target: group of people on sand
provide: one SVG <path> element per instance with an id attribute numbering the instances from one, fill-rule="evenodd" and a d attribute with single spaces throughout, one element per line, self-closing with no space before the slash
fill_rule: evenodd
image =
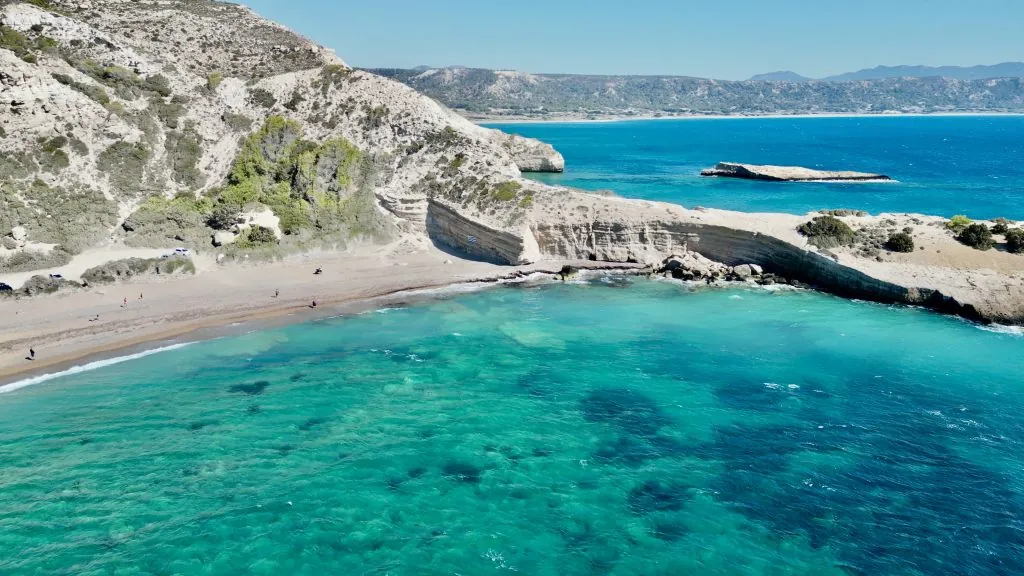
<path id="1" fill-rule="evenodd" d="M 314 271 L 313 275 L 323 275 L 323 267 L 317 267 Z M 308 308 L 316 308 L 318 305 L 317 300 L 314 298 Z M 272 297 L 275 298 L 279 298 L 280 294 L 280 290 L 276 288 Z"/>
<path id="2" fill-rule="evenodd" d="M 29 348 L 29 354 L 25 360 L 34 361 L 36 354 L 34 348 Z M 317 267 L 314 272 L 314 275 L 323 275 L 323 267 Z M 308 308 L 315 309 L 318 305 L 317 300 L 314 298 Z M 97 313 L 95 316 L 89 319 L 89 322 L 98 322 L 101 316 Z M 128 307 L 128 298 L 124 297 L 121 307 L 123 309 Z M 280 295 L 280 290 L 275 288 L 273 298 L 278 298 Z M 143 293 L 139 293 L 138 300 L 143 300 Z"/>

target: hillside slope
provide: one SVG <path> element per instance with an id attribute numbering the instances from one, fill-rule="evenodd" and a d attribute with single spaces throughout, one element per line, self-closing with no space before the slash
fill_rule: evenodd
<path id="1" fill-rule="evenodd" d="M 425 227 L 426 200 L 420 192 L 426 187 L 442 190 L 454 170 L 471 176 L 481 190 L 517 179 L 522 169 L 561 170 L 561 157 L 548 145 L 477 127 L 403 85 L 348 68 L 334 53 L 237 5 L 201 0 L 155 1 L 99 0 L 54 2 L 49 8 L 13 1 L 0 7 L 2 42 L 0 56 L 0 214 L 0 272 L 39 269 L 64 263 L 82 250 L 107 245 L 208 248 L 218 229 L 223 243 L 268 244 L 266 235 L 251 239 L 244 231 L 252 221 L 272 229 L 286 250 L 340 244 L 354 236 L 370 239 L 392 236 L 399 230 Z"/>

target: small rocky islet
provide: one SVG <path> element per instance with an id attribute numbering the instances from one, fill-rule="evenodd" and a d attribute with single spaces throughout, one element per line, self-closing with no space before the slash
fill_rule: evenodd
<path id="1" fill-rule="evenodd" d="M 701 176 L 708 177 L 718 177 L 765 181 L 792 182 L 846 182 L 869 181 L 891 181 L 892 177 L 882 174 L 852 171 L 832 171 L 820 170 L 797 166 L 758 165 L 729 162 L 720 162 L 715 167 L 701 170 Z"/>

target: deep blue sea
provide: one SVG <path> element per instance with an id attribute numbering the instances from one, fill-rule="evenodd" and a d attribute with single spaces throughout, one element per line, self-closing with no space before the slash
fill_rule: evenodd
<path id="1" fill-rule="evenodd" d="M 1024 575 L 1024 338 L 1008 329 L 983 327 L 916 308 L 870 304 L 794 289 L 692 287 L 676 282 L 608 277 L 568 284 L 503 286 L 401 307 L 239 334 L 0 390 L 0 575 L 462 574 L 611 575 Z M 571 165 L 566 180 L 600 172 L 618 178 L 608 187 L 656 196 L 673 188 L 664 183 L 651 187 L 614 166 L 572 164 L 580 148 L 561 145 Z M 720 141 L 729 122 L 636 123 L 637 131 L 709 128 L 708 141 Z M 627 124 L 542 127 L 594 151 L 594 137 L 569 137 L 575 129 L 629 131 Z M 864 156 L 851 152 L 844 168 L 878 169 L 873 143 L 863 134 Z M 817 187 L 831 195 L 852 196 L 874 188 Z M 698 154 L 701 138 L 690 135 L 687 154 Z M 720 183 L 690 186 L 709 194 Z M 617 138 L 607 146 L 628 155 Z M 808 120 L 804 132 L 824 134 Z M 967 181 L 963 170 L 949 180 Z"/>
<path id="2" fill-rule="evenodd" d="M 493 127 L 550 142 L 565 156 L 567 169 L 563 175 L 539 175 L 537 180 L 592 190 L 611 190 L 623 196 L 679 203 L 687 207 L 700 206 L 747 211 L 773 211 L 803 214 L 818 209 L 849 208 L 872 212 L 912 212 L 944 216 L 965 214 L 973 218 L 1024 218 L 1024 116 L 911 117 L 698 119 L 568 124 L 508 124 Z M 803 166 L 814 168 L 884 173 L 899 183 L 786 184 L 700 178 L 699 171 L 720 161 Z"/>

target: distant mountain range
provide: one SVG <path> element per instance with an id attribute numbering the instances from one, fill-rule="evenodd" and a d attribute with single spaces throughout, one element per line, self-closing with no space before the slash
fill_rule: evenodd
<path id="1" fill-rule="evenodd" d="M 454 67 L 422 69 L 372 69 L 374 73 L 400 81 L 471 118 L 559 119 L 703 115 L 762 115 L 868 113 L 1006 112 L 1024 113 L 1024 77 L 974 80 L 935 77 L 890 77 L 860 81 L 792 81 L 799 76 L 789 72 L 778 72 L 761 76 L 786 81 L 727 81 L 675 76 L 624 76 L 541 74 L 509 71 Z M 860 79 L 859 72 L 850 76 L 849 80 Z"/>
<path id="2" fill-rule="evenodd" d="M 797 82 L 809 81 L 811 78 L 801 75 L 791 71 L 778 71 L 768 73 L 755 75 L 750 78 L 751 81 L 774 81 Z"/>
<path id="3" fill-rule="evenodd" d="M 826 81 L 848 81 L 875 80 L 893 78 L 918 78 L 939 77 L 964 80 L 979 80 L 993 78 L 1024 77 L 1024 62 L 1007 62 L 993 65 L 980 65 L 967 67 L 953 66 L 942 66 L 938 67 L 906 65 L 896 66 L 881 66 L 832 76 L 820 79 Z M 790 71 L 781 71 L 752 76 L 749 80 L 758 81 L 778 81 L 799 82 L 808 81 L 812 79 Z"/>

